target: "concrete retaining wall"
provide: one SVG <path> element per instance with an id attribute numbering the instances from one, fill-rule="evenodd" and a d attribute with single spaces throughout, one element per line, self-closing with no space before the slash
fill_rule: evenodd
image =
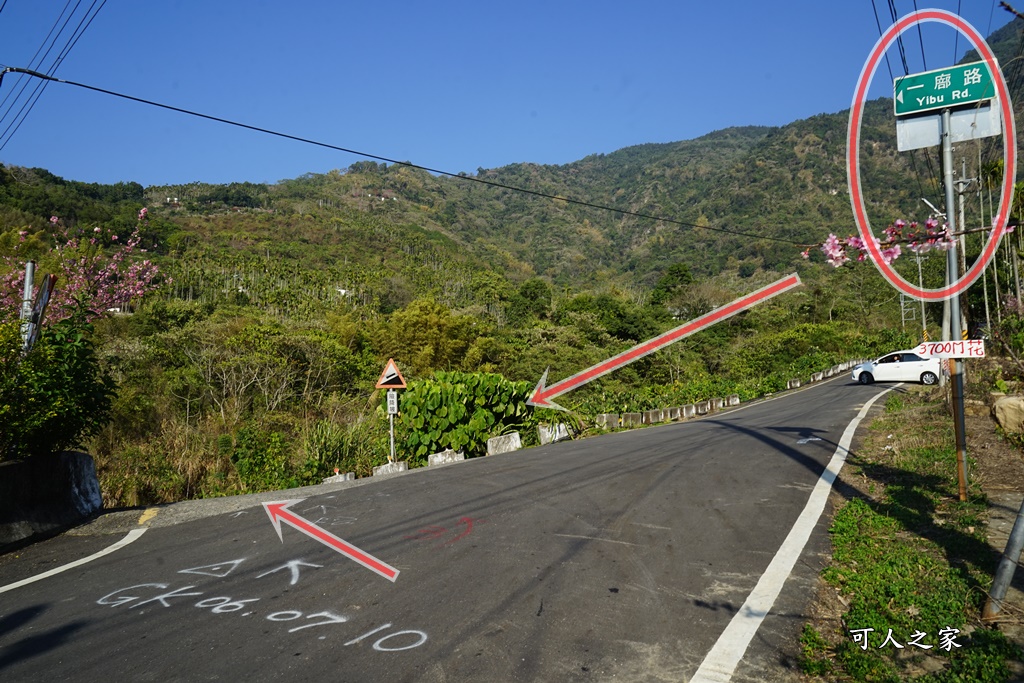
<path id="1" fill-rule="evenodd" d="M 52 456 L 38 456 L 25 461 L 0 464 L 0 548 L 37 536 L 50 535 L 84 520 L 102 508 L 102 498 L 93 460 L 87 453 L 67 452 Z"/>
<path id="2" fill-rule="evenodd" d="M 644 412 L 642 418 L 643 424 L 654 424 L 662 422 L 662 411 L 660 408 L 655 410 L 649 410 Z"/>
<path id="3" fill-rule="evenodd" d="M 642 419 L 642 413 L 623 413 L 621 417 L 622 427 L 624 428 L 640 426 L 643 424 Z"/>

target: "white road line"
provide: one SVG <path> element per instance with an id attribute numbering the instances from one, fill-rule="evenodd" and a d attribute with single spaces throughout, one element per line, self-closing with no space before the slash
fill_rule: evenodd
<path id="1" fill-rule="evenodd" d="M 751 593 L 702 662 L 690 683 L 728 683 L 754 635 L 769 612 L 802 552 L 825 506 L 832 486 L 848 454 L 848 449 L 858 426 L 873 404 L 892 389 L 887 389 L 868 401 L 847 427 L 828 466 L 819 478 L 801 514 Z"/>
<path id="2" fill-rule="evenodd" d="M 63 572 L 73 568 L 87 563 L 114 552 L 138 539 L 149 527 L 131 530 L 124 538 L 112 545 L 92 555 L 61 566 L 32 577 L 0 587 L 0 593 L 4 593 Z"/>

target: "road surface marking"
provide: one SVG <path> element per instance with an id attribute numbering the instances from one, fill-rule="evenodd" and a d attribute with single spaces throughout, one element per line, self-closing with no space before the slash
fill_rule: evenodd
<path id="1" fill-rule="evenodd" d="M 133 529 L 124 538 L 112 545 L 92 555 L 61 566 L 32 577 L 4 586 L 0 586 L 0 594 L 52 576 L 82 565 L 116 551 L 135 541 L 146 531 L 148 527 L 139 529 Z"/>
<path id="2" fill-rule="evenodd" d="M 818 480 L 801 514 L 751 593 L 702 662 L 690 683 L 728 683 L 754 635 L 769 612 L 802 552 L 825 507 L 832 485 L 849 453 L 848 449 L 858 426 L 873 404 L 892 388 L 878 394 L 864 405 L 858 414 L 847 426 L 827 467 Z"/>
<path id="3" fill-rule="evenodd" d="M 622 541 L 590 536 L 566 534 L 555 533 L 554 536 L 569 538 L 574 538 L 588 540 L 592 540 L 613 543 L 636 547 L 638 544 Z"/>
<path id="4" fill-rule="evenodd" d="M 150 507 L 145 510 L 138 520 L 138 524 L 142 525 L 149 521 L 156 516 L 158 512 L 158 508 L 154 507 Z"/>

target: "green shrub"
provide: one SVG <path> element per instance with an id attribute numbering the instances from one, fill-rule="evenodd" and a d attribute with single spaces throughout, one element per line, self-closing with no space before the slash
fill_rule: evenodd
<path id="1" fill-rule="evenodd" d="M 44 329 L 38 342 L 26 356 L 22 357 L 19 322 L 0 323 L 0 460 L 22 458 L 58 452 L 81 446 L 85 439 L 99 432 L 109 419 L 114 391 L 114 382 L 101 366 L 90 338 L 91 326 L 76 319 L 67 319 Z"/>
<path id="2" fill-rule="evenodd" d="M 231 460 L 234 464 L 244 489 L 249 492 L 291 488 L 299 485 L 299 480 L 289 459 L 289 445 L 284 435 L 277 431 L 270 432 L 251 427 L 242 427 L 237 433 Z"/>
<path id="3" fill-rule="evenodd" d="M 370 476 L 374 467 L 386 463 L 389 447 L 386 423 L 373 416 L 367 417 L 361 415 L 344 425 L 327 420 L 319 420 L 307 431 L 305 438 L 306 458 L 303 475 L 305 483 L 318 483 L 322 479 L 334 474 L 336 468 L 340 473 L 353 472 L 359 477 Z"/>
<path id="4" fill-rule="evenodd" d="M 426 456 L 449 448 L 463 452 L 469 457 L 484 455 L 486 451 L 486 441 L 490 438 L 517 430 L 528 430 L 523 441 L 529 440 L 538 418 L 526 403 L 535 388 L 530 382 L 512 382 L 497 374 L 484 373 L 437 372 L 429 379 L 412 383 L 409 389 L 401 393 L 401 417 L 399 422 L 405 451 L 414 459 L 424 460 Z"/>

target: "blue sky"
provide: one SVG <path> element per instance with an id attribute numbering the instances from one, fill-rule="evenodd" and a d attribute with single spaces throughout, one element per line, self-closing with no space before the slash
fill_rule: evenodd
<path id="1" fill-rule="evenodd" d="M 48 69 L 90 7 L 103 7 L 55 71 L 57 77 L 305 138 L 455 173 L 521 162 L 559 164 L 637 144 L 685 140 L 736 125 L 782 125 L 798 119 L 848 109 L 859 73 L 879 34 L 871 0 L 701 1 L 682 0 L 466 2 L 462 1 L 353 3 L 346 0 L 165 0 L 161 1 L 83 0 L 78 4 L 64 0 L 0 0 L 0 65 Z M 267 136 L 61 84 L 50 83 L 15 133 L 5 132 L 36 82 L 15 98 L 24 81 L 9 73 L 0 86 L 0 163 L 43 168 L 68 179 L 104 183 L 135 181 L 147 186 L 191 182 L 268 182 L 347 167 L 361 157 Z M 903 36 L 911 73 L 953 64 L 969 46 L 950 29 L 932 24 Z M 995 0 L 920 1 L 917 6 L 957 11 L 986 36 L 1012 18 Z M 46 60 L 32 61 L 62 13 L 69 21 Z M 884 66 L 875 79 L 871 96 L 891 96 L 891 82 Z M 892 23 L 886 1 L 876 0 L 883 29 Z M 914 11 L 915 0 L 894 0 L 899 16 Z"/>

